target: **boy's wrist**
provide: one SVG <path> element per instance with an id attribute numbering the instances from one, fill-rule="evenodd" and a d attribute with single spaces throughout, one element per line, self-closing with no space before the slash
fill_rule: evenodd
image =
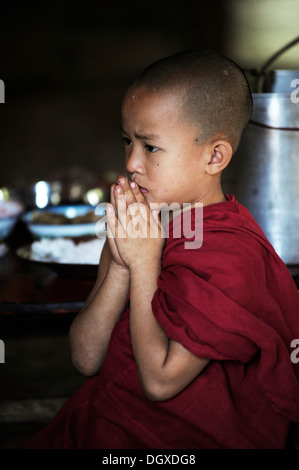
<path id="1" fill-rule="evenodd" d="M 109 268 L 108 271 L 109 276 L 114 276 L 127 277 L 131 276 L 128 268 L 120 265 L 117 263 L 112 259 L 110 262 Z"/>
<path id="2" fill-rule="evenodd" d="M 154 272 L 159 274 L 161 271 L 161 259 L 159 258 L 156 259 L 153 258 L 146 260 L 137 260 L 129 266 L 129 270 L 131 277 L 134 273 L 134 275 L 138 275 L 144 273 Z"/>

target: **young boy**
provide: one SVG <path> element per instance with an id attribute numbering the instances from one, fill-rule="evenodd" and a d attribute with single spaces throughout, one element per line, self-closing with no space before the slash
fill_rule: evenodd
<path id="1" fill-rule="evenodd" d="M 111 190 L 111 202 L 107 207 L 107 240 L 102 254 L 97 281 L 84 307 L 71 325 L 70 340 L 74 365 L 89 378 L 80 390 L 65 404 L 51 423 L 36 436 L 22 446 L 29 448 L 175 449 L 252 448 L 284 448 L 291 421 L 299 422 L 299 366 L 291 361 L 291 342 L 299 336 L 298 292 L 289 272 L 247 210 L 231 196 L 224 196 L 221 187 L 221 173 L 229 163 L 251 114 L 252 102 L 247 82 L 240 69 L 229 59 L 210 52 L 190 51 L 159 60 L 139 75 L 125 95 L 122 107 L 122 130 L 125 147 L 128 178 L 121 176 Z M 171 219 L 166 239 L 156 210 L 175 203 L 181 207 L 188 202 L 193 230 L 203 226 L 203 244 L 195 249 L 186 243 L 186 236 L 174 237 L 175 228 L 183 221 L 184 212 Z M 138 236 L 130 236 L 129 228 L 138 215 Z M 197 220 L 195 206 L 203 204 L 203 220 Z M 157 236 L 151 236 L 153 227 Z"/>

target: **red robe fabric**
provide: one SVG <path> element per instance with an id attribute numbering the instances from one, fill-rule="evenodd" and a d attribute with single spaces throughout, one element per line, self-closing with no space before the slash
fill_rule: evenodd
<path id="1" fill-rule="evenodd" d="M 158 288 L 152 300 L 153 313 L 169 338 L 179 342 L 197 356 L 211 359 L 208 365 L 198 377 L 178 395 L 164 402 L 152 402 L 145 397 L 140 386 L 130 340 L 129 306 L 113 330 L 106 358 L 99 374 L 88 379 L 78 392 L 65 403 L 52 422 L 36 435 L 24 442 L 21 448 L 134 449 L 257 449 L 284 448 L 291 420 L 299 423 L 299 364 L 291 363 L 291 340 L 299 337 L 299 297 L 296 286 L 287 269 L 247 210 L 231 196 L 227 196 L 227 201 L 204 208 L 203 225 L 203 245 L 196 250 L 184 248 L 185 238 L 174 238 L 173 223 L 170 227 L 163 254 L 161 275 L 158 280 Z M 196 223 L 193 210 L 193 228 Z M 176 217 L 174 224 L 181 223 Z"/>

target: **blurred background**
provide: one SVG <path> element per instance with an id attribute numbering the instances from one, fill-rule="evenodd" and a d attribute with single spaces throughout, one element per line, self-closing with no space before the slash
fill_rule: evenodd
<path id="1" fill-rule="evenodd" d="M 155 60 L 182 50 L 194 48 L 208 48 L 228 55 L 244 69 L 257 68 L 278 49 L 298 35 L 299 11 L 297 0 L 208 0 L 173 0 L 169 1 L 121 0 L 75 2 L 66 0 L 36 3 L 3 0 L 1 4 L 0 53 L 0 78 L 5 82 L 5 103 L 0 106 L 0 185 L 21 185 L 67 173 L 76 177 L 85 174 L 110 181 L 123 170 L 123 151 L 119 133 L 120 118 L 119 111 L 121 98 L 127 86 L 139 71 Z M 292 48 L 275 63 L 276 68 L 298 68 L 298 48 Z"/>
<path id="2" fill-rule="evenodd" d="M 211 49 L 231 57 L 246 71 L 258 69 L 277 51 L 299 35 L 299 0 L 141 0 L 57 1 L 33 3 L 2 0 L 0 8 L 0 79 L 5 83 L 5 102 L 0 104 L 0 187 L 28 187 L 41 180 L 83 181 L 86 186 L 93 187 L 100 182 L 110 183 L 124 170 L 124 156 L 120 132 L 120 105 L 123 94 L 137 73 L 154 61 L 183 50 L 196 48 Z M 65 315 L 53 315 L 47 324 L 42 314 L 38 322 L 23 321 L 20 314 L 11 332 L 3 320 L 13 315 L 2 315 L 0 338 L 6 341 L 6 364 L 0 365 L 0 448 L 12 448 L 51 419 L 64 401 L 83 383 L 84 379 L 71 365 L 67 333 L 70 319 L 64 320 Z M 246 152 L 235 160 L 237 166 L 227 179 L 246 201 L 252 202 L 257 216 L 286 262 L 299 266 L 299 249 L 298 166 L 299 132 L 272 130 L 251 126 L 244 142 L 246 148 L 258 139 L 258 160 L 256 149 L 251 146 L 248 159 Z M 299 70 L 299 44 L 278 58 L 274 69 Z M 10 255 L 0 257 L 2 295 L 8 284 L 7 278 L 15 272 L 7 269 Z M 39 293 L 43 286 L 31 274 L 21 288 L 22 293 L 34 282 Z M 52 273 L 49 279 L 50 291 L 56 292 L 59 278 Z M 274 117 L 281 117 L 280 108 L 275 101 L 269 108 Z M 298 104 L 290 109 L 298 114 L 290 120 L 299 130 Z M 23 279 L 17 269 L 16 281 Z"/>

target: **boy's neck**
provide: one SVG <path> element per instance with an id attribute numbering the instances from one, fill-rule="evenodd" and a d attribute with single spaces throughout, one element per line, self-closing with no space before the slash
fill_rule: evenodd
<path id="1" fill-rule="evenodd" d="M 169 217 L 168 222 L 170 222 L 174 218 L 181 215 L 183 211 L 189 210 L 193 208 L 193 206 L 194 208 L 196 203 L 202 203 L 204 207 L 219 203 L 226 202 L 227 200 L 221 189 L 221 191 L 219 194 L 212 196 L 208 198 L 204 198 L 195 202 L 190 205 L 186 205 L 185 207 L 180 209 L 175 212 L 170 211 L 169 213 Z"/>
<path id="2" fill-rule="evenodd" d="M 222 202 L 225 202 L 226 200 L 221 186 L 220 181 L 218 181 L 215 186 L 210 186 L 206 189 L 198 200 L 197 202 L 203 203 L 203 207 Z"/>

